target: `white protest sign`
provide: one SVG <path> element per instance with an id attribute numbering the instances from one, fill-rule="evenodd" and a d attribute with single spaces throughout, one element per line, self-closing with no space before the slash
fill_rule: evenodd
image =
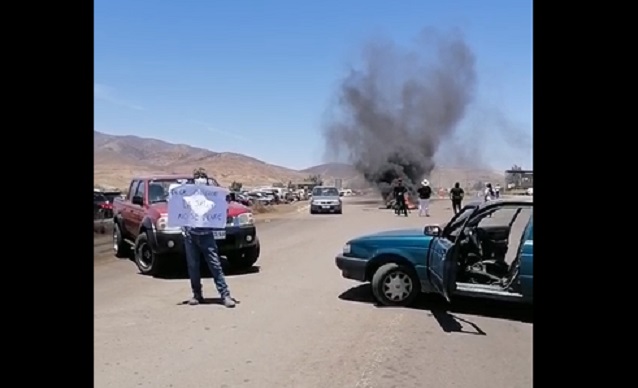
<path id="1" fill-rule="evenodd" d="M 183 184 L 171 188 L 168 203 L 168 227 L 181 227 L 210 228 L 223 229 L 226 225 L 228 204 L 226 200 L 227 190 L 221 187 L 192 184 Z"/>

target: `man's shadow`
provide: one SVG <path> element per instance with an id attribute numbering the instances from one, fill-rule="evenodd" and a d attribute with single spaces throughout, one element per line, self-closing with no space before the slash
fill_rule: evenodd
<path id="1" fill-rule="evenodd" d="M 518 304 L 472 298 L 455 297 L 451 304 L 439 296 L 421 294 L 413 305 L 405 308 L 428 311 L 436 320 L 443 331 L 449 333 L 453 332 L 480 335 L 487 335 L 479 326 L 472 322 L 455 314 L 461 314 L 483 316 L 529 323 L 533 323 L 532 308 Z M 339 298 L 343 300 L 370 304 L 380 308 L 388 308 L 377 303 L 373 297 L 370 284 L 361 284 L 342 293 Z M 471 332 L 463 328 L 463 324 L 472 328 Z"/>
<path id="2" fill-rule="evenodd" d="M 204 298 L 202 302 L 199 304 L 206 305 L 224 305 L 222 298 L 216 297 L 212 298 Z M 189 299 L 181 301 L 177 304 L 179 305 L 188 305 L 189 301 Z M 240 301 L 234 298 L 232 298 L 238 306 L 241 302 Z"/>
<path id="3" fill-rule="evenodd" d="M 175 257 L 173 260 L 163 263 L 161 273 L 153 276 L 155 278 L 166 280 L 182 280 L 189 279 L 189 277 L 185 258 Z M 222 268 L 225 276 L 229 277 L 256 274 L 260 272 L 260 266 L 254 265 L 248 268 L 236 269 L 231 266 L 226 258 L 222 256 Z M 213 278 L 210 270 L 206 264 L 203 261 L 200 266 L 200 276 L 204 279 Z M 132 254 L 127 257 L 131 262 L 134 262 L 134 258 Z"/>

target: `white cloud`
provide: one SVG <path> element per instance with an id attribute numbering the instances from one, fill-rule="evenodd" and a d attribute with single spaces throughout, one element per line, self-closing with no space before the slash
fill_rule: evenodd
<path id="1" fill-rule="evenodd" d="M 94 99 L 106 102 L 123 107 L 130 109 L 137 110 L 144 110 L 144 108 L 138 105 L 132 104 L 122 100 L 117 97 L 114 89 L 108 86 L 98 83 L 94 83 Z"/>

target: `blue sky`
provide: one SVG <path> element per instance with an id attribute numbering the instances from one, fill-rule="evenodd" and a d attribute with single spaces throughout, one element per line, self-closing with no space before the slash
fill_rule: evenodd
<path id="1" fill-rule="evenodd" d="M 478 90 L 476 99 L 459 129 L 459 137 L 477 125 L 494 125 L 492 116 L 485 122 L 486 112 L 497 112 L 500 117 L 531 136 L 532 124 L 532 0 L 390 0 L 294 1 L 290 0 L 234 1 L 197 0 L 95 0 L 95 67 L 94 126 L 97 131 L 120 135 L 129 134 L 198 146 L 220 152 L 227 151 L 243 153 L 272 163 L 301 169 L 322 162 L 324 146 L 321 130 L 326 110 L 349 63 L 357 58 L 363 43 L 371 37 L 381 35 L 407 44 L 425 27 L 434 27 L 444 31 L 459 27 L 477 56 Z M 483 141 L 490 166 L 501 169 L 515 163 L 531 168 L 531 143 L 521 149 L 508 148 L 500 135 L 492 141 Z"/>

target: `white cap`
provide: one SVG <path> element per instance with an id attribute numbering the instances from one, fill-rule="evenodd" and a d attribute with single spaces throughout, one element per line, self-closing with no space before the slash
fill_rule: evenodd
<path id="1" fill-rule="evenodd" d="M 430 185 L 429 184 L 429 181 L 426 179 L 424 179 L 421 183 L 421 185 L 426 186 Z"/>

